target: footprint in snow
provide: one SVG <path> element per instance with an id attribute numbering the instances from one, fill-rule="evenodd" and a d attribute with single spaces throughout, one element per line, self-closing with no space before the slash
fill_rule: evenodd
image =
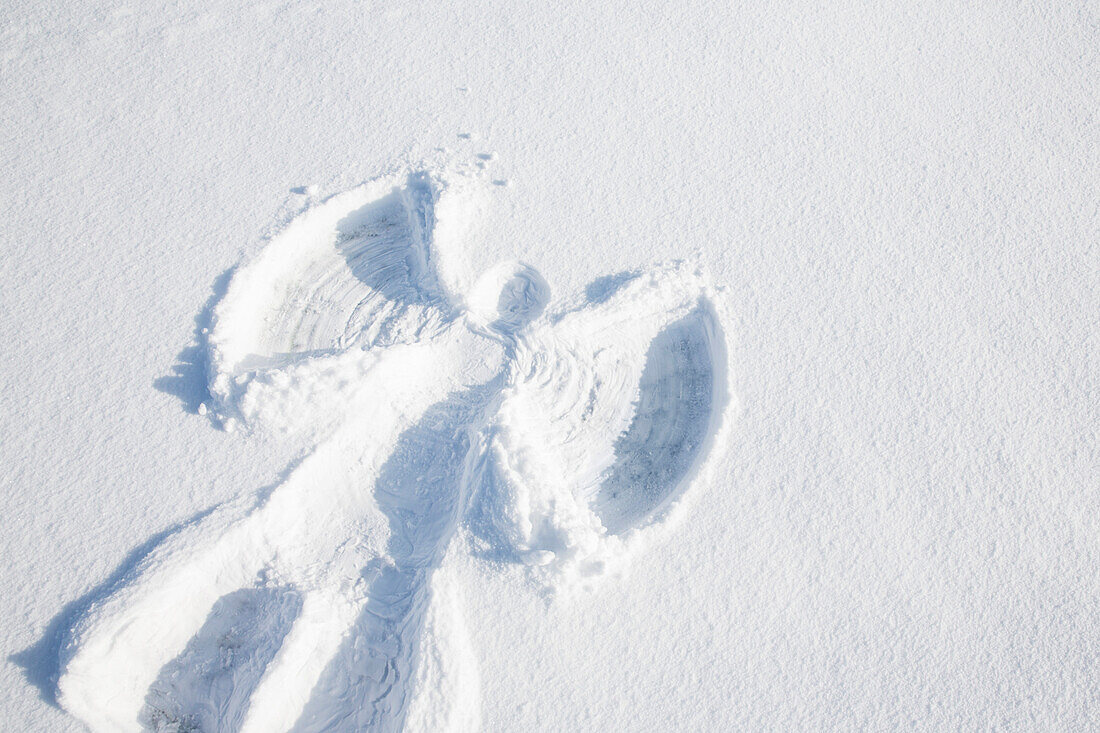
<path id="1" fill-rule="evenodd" d="M 581 300 L 548 313 L 549 286 L 533 268 L 520 263 L 500 263 L 475 280 L 466 273 L 460 252 L 472 188 L 424 172 L 365 184 L 304 213 L 237 273 L 217 311 L 210 336 L 211 392 L 228 424 L 284 430 L 313 446 L 276 487 L 225 506 L 161 544 L 121 586 L 78 621 L 62 654 L 59 700 L 95 731 L 246 731 L 475 730 L 479 724 L 477 669 L 463 626 L 461 596 L 447 554 L 466 547 L 482 557 L 525 564 L 548 590 L 581 581 L 624 559 L 668 519 L 714 445 L 728 403 L 726 351 L 719 299 L 699 274 L 680 264 L 596 279 Z M 451 544 L 461 526 L 469 542 Z"/>

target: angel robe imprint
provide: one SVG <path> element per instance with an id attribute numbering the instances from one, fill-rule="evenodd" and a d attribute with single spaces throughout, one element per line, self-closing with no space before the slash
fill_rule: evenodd
<path id="1" fill-rule="evenodd" d="M 498 265 L 471 284 L 459 256 L 467 201 L 461 188 L 423 172 L 399 181 L 381 179 L 334 198 L 300 216 L 234 277 L 209 335 L 211 392 L 228 423 L 284 430 L 308 447 L 278 485 L 225 506 L 161 544 L 122 585 L 78 622 L 63 653 L 58 698 L 95 731 L 154 730 L 250 731 L 471 730 L 479 726 L 477 671 L 463 625 L 460 589 L 445 559 L 462 547 L 492 561 L 522 563 L 545 589 L 579 582 L 626 558 L 668 519 L 716 442 L 728 404 L 726 351 L 719 299 L 698 274 L 681 264 L 595 280 L 581 301 L 548 316 L 549 288 L 533 268 L 515 262 Z"/>

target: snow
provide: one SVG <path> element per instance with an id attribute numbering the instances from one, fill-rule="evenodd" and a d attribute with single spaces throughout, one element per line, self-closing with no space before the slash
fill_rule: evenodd
<path id="1" fill-rule="evenodd" d="M 113 731 L 112 714 L 176 717 L 190 703 L 202 719 L 274 729 L 300 706 L 318 720 L 349 705 L 333 693 L 312 704 L 285 662 L 307 664 L 327 691 L 350 690 L 356 663 L 316 666 L 388 632 L 357 613 L 339 579 L 412 585 L 420 662 L 401 661 L 409 729 L 658 730 L 812 727 L 1071 729 L 1095 726 L 1100 693 L 1093 671 L 1100 625 L 1098 249 L 1097 8 L 1093 2 L 964 7 L 953 4 L 581 4 L 278 2 L 129 5 L 110 2 L 11 3 L 0 12 L 3 225 L 0 491 L 0 639 L 5 650 L 0 715 L 13 730 L 81 730 L 77 717 Z M 575 421 L 579 400 L 548 397 L 522 378 L 488 396 L 475 388 L 526 357 L 464 327 L 436 346 L 477 370 L 452 373 L 408 352 L 384 359 L 368 347 L 386 341 L 374 300 L 343 342 L 306 360 L 245 361 L 284 354 L 278 317 L 259 329 L 253 317 L 306 296 L 295 289 L 343 258 L 323 232 L 372 203 L 416 209 L 417 190 L 434 194 L 435 288 L 388 320 L 391 334 L 426 327 L 424 302 L 448 302 L 464 323 L 521 334 L 549 365 L 585 364 L 560 390 L 608 375 L 617 380 L 594 435 L 567 441 L 545 404 Z M 394 526 L 385 503 L 342 488 L 373 481 L 400 431 L 458 384 L 468 391 L 409 445 L 446 489 L 451 422 L 486 426 L 487 456 L 510 456 L 513 481 L 480 483 L 482 515 L 457 526 L 428 577 L 408 577 L 388 543 Z M 672 481 L 633 447 L 702 443 Z M 501 284 L 525 272 L 511 299 L 545 308 L 528 327 L 499 311 Z M 253 567 L 272 542 L 289 562 L 257 587 Z M 686 375 L 696 400 L 672 399 L 668 382 Z M 699 404 L 730 395 L 725 422 Z M 426 241 L 412 218 L 394 241 Z M 686 302 L 647 295 L 669 281 Z M 325 312 L 313 323 L 321 334 L 346 315 Z M 285 504 L 279 511 L 254 511 L 256 496 Z M 628 325 L 601 325 L 619 307 Z M 94 631 L 129 622 L 125 634 Z"/>
<path id="2" fill-rule="evenodd" d="M 371 182 L 305 212 L 235 273 L 208 329 L 209 389 L 219 402 L 222 423 L 297 436 L 304 447 L 279 484 L 224 506 L 162 543 L 118 587 L 79 618 L 60 651 L 59 703 L 95 731 L 238 728 L 242 731 L 368 729 L 476 730 L 480 725 L 476 661 L 467 651 L 458 581 L 434 582 L 452 556 L 471 544 L 487 568 L 505 561 L 529 566 L 529 576 L 553 594 L 622 564 L 671 519 L 722 436 L 729 400 L 721 295 L 706 288 L 702 275 L 678 263 L 589 288 L 588 301 L 548 315 L 549 286 L 530 265 L 501 262 L 468 286 L 459 237 L 474 181 L 455 186 L 446 174 L 415 173 Z"/>

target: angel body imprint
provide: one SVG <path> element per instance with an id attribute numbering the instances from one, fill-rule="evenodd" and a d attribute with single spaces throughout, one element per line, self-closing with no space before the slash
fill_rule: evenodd
<path id="1" fill-rule="evenodd" d="M 459 259 L 465 209 L 462 193 L 439 178 L 418 172 L 402 180 L 379 180 L 331 199 L 297 219 L 236 275 L 218 310 L 209 341 L 211 392 L 226 420 L 287 431 L 309 447 L 276 487 L 221 508 L 162 543 L 112 595 L 80 619 L 63 654 L 60 701 L 95 730 L 320 731 L 477 729 L 479 705 L 476 664 L 463 634 L 460 593 L 444 561 L 460 528 L 470 550 L 495 562 L 522 562 L 547 587 L 578 581 L 626 557 L 669 517 L 711 451 L 728 405 L 726 352 L 720 305 L 699 274 L 677 265 L 593 281 L 582 301 L 548 316 L 549 287 L 530 266 L 504 262 L 471 283 Z"/>

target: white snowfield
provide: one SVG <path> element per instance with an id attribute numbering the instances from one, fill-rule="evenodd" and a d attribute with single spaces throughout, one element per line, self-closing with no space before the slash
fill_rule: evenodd
<path id="1" fill-rule="evenodd" d="M 697 731 L 1096 731 L 1100 716 L 1100 1 L 798 0 L 378 0 L 11 0 L 0 10 L 0 733 L 274 729 L 478 729 L 487 733 L 693 733 Z"/>
<path id="2" fill-rule="evenodd" d="M 456 553 L 471 551 L 487 570 L 505 563 L 525 566 L 533 586 L 552 596 L 586 584 L 640 552 L 655 533 L 668 531 L 721 441 L 732 407 L 726 334 L 730 321 L 723 296 L 692 266 L 676 263 L 595 280 L 580 302 L 554 306 L 548 284 L 531 266 L 505 261 L 475 279 L 465 266 L 464 237 L 478 208 L 479 177 L 421 170 L 372 181 L 305 211 L 235 274 L 216 312 L 209 338 L 210 391 L 226 427 L 280 434 L 306 447 L 275 487 L 244 496 L 166 539 L 107 597 L 79 619 L 62 654 L 59 703 L 95 731 L 474 731 L 481 725 L 478 667 L 463 617 L 463 586 L 451 567 Z"/>

